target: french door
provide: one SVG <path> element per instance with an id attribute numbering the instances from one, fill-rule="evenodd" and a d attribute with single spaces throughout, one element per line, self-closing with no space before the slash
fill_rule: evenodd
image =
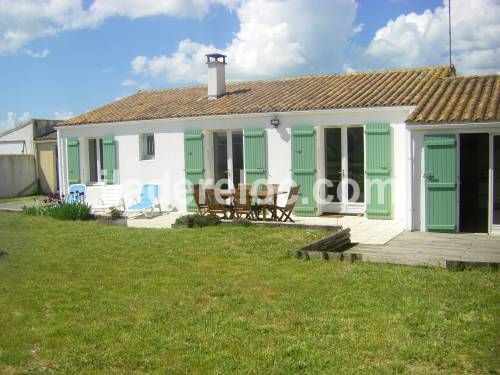
<path id="1" fill-rule="evenodd" d="M 215 131 L 212 133 L 213 153 L 213 175 L 215 184 L 222 180 L 222 184 L 218 185 L 223 189 L 236 187 L 240 183 L 244 183 L 244 165 L 243 132 L 231 130 L 229 131 Z"/>
<path id="2" fill-rule="evenodd" d="M 88 138 L 89 162 L 89 183 L 98 183 L 104 181 L 104 177 L 102 173 L 104 169 L 103 156 L 103 140 L 99 138 Z"/>
<path id="3" fill-rule="evenodd" d="M 491 160 L 490 164 L 491 166 L 491 185 L 490 192 L 491 226 L 490 233 L 500 235 L 500 134 L 493 134 L 491 140 L 491 150 L 490 154 Z"/>
<path id="4" fill-rule="evenodd" d="M 324 133 L 325 165 L 325 178 L 331 182 L 325 190 L 325 197 L 328 197 L 329 202 L 324 206 L 324 211 L 329 212 L 358 213 L 364 212 L 365 207 L 364 200 L 365 202 L 364 183 L 365 179 L 364 168 L 364 134 L 363 127 L 353 127 L 326 128 Z"/>

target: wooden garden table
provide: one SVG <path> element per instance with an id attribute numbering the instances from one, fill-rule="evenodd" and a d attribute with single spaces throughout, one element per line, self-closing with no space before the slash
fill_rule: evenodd
<path id="1" fill-rule="evenodd" d="M 273 207 L 271 210 L 271 219 L 278 220 L 276 207 L 277 203 L 277 199 L 278 195 L 282 194 L 286 194 L 289 192 L 275 190 L 271 192 L 267 190 L 260 190 L 262 191 L 257 191 L 256 196 L 259 199 L 264 200 L 268 199 L 272 199 L 273 203 Z M 226 199 L 234 197 L 235 191 L 234 189 L 222 189 L 217 191 L 222 199 Z M 266 221 L 266 207 L 263 210 L 263 220 Z"/>

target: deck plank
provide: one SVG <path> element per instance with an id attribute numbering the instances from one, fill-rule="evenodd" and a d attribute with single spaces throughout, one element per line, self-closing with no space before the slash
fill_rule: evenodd
<path id="1" fill-rule="evenodd" d="M 446 267 L 446 260 L 472 262 L 500 263 L 500 236 L 491 236 L 483 234 L 452 234 L 421 232 L 403 232 L 383 245 L 358 244 L 346 251 L 355 254 L 360 254 L 364 261 L 387 263 L 393 263 L 409 265 L 429 265 Z"/>

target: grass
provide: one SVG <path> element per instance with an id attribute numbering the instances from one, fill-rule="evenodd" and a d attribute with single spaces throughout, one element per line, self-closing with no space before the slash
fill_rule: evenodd
<path id="1" fill-rule="evenodd" d="M 17 197 L 7 198 L 0 198 L 0 204 L 9 203 L 21 202 L 34 200 L 35 199 L 42 199 L 46 197 L 45 195 L 32 195 L 28 196 Z"/>
<path id="2" fill-rule="evenodd" d="M 0 249 L 9 253 L 0 258 L 0 373 L 36 372 L 77 373 L 281 373 L 434 373 L 495 372 L 500 368 L 499 357 L 500 276 L 496 271 L 449 272 L 445 270 L 359 263 L 352 264 L 320 261 L 305 262 L 288 257 L 286 251 L 323 236 L 323 232 L 277 228 L 245 227 L 216 227 L 180 230 L 149 230 L 106 226 L 93 222 L 61 222 L 49 218 L 0 213 Z"/>

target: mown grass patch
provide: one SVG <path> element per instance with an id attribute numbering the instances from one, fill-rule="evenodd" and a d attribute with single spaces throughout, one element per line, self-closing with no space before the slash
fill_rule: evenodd
<path id="1" fill-rule="evenodd" d="M 361 373 L 414 372 L 420 373 L 493 372 L 499 368 L 500 277 L 497 271 L 448 272 L 444 270 L 358 263 L 354 264 L 318 261 L 304 262 L 287 256 L 287 251 L 324 236 L 322 231 L 281 228 L 226 226 L 173 230 L 135 229 L 100 225 L 95 222 L 64 222 L 49 218 L 0 213 L 0 249 L 8 253 L 0 258 L 0 372 L 51 371 L 58 373 L 166 372 L 172 373 Z"/>

